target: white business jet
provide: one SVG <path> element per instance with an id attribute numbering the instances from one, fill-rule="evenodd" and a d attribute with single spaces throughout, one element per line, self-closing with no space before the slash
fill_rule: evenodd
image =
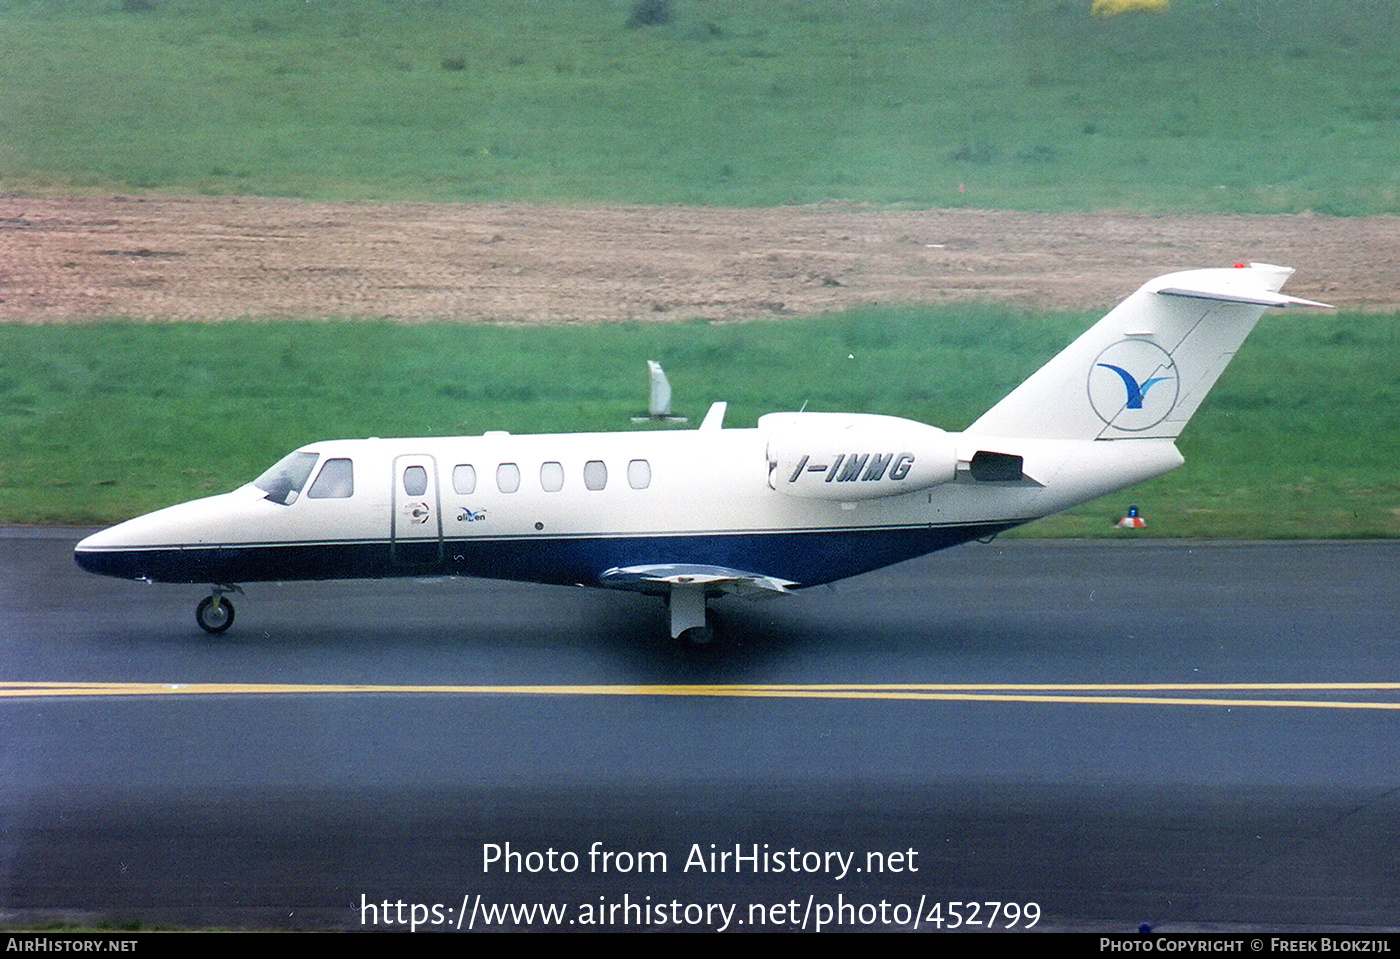
<path id="1" fill-rule="evenodd" d="M 960 434 L 891 415 L 789 411 L 761 416 L 755 428 L 723 429 L 725 403 L 715 403 L 696 430 L 398 439 L 335 440 L 304 445 L 243 488 L 144 515 L 88 537 L 76 546 L 76 563 L 94 573 L 148 581 L 213 584 L 195 612 L 201 628 L 222 633 L 235 619 L 229 593 L 248 581 L 457 575 L 631 590 L 667 598 L 672 637 L 708 642 L 706 600 L 727 592 L 758 598 L 834 581 L 1015 527 L 1168 472 L 1184 462 L 1174 441 L 1267 307 L 1320 304 L 1278 293 L 1291 269 L 1264 264 L 1169 274 L 1147 283 Z"/>

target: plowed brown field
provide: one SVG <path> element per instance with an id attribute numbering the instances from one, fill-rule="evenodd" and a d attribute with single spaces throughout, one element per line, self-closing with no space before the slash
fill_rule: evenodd
<path id="1" fill-rule="evenodd" d="M 870 303 L 940 303 L 975 300 L 1020 301 L 1034 308 L 1096 308 L 1113 303 L 1158 273 L 1255 259 L 1298 268 L 1288 292 L 1362 310 L 1400 310 L 1400 218 L 1049 214 L 968 210 L 896 211 L 825 207 L 758 209 L 569 206 L 324 203 L 256 198 L 0 197 L 0 322 L 56 322 L 113 317 L 188 319 L 371 317 L 529 322 L 710 319 L 736 320 L 778 315 L 810 315 Z"/>

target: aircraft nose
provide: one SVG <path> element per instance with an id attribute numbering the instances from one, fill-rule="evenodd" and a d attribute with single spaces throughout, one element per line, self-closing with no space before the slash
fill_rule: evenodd
<path id="1" fill-rule="evenodd" d="M 156 581 L 188 581 L 177 578 L 185 571 L 182 557 L 187 549 L 204 541 L 211 516 L 217 519 L 227 515 L 228 493 L 169 507 L 131 519 L 87 536 L 75 546 L 74 560 L 81 568 L 97 574 L 130 579 L 148 579 Z"/>
<path id="2" fill-rule="evenodd" d="M 76 545 L 73 558 L 79 567 L 94 574 L 139 580 L 145 575 L 136 552 L 122 549 L 107 536 L 108 530 L 85 538 Z"/>

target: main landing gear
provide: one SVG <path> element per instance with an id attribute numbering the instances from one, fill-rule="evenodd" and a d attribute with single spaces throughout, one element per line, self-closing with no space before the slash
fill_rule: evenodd
<path id="1" fill-rule="evenodd" d="M 706 609 L 706 590 L 703 584 L 673 584 L 669 596 L 669 604 L 672 639 L 678 638 L 692 646 L 702 646 L 710 644 L 715 638 L 714 630 L 707 624 Z"/>
<path id="2" fill-rule="evenodd" d="M 211 595 L 200 601 L 195 610 L 196 620 L 201 628 L 211 634 L 220 634 L 227 630 L 233 623 L 235 616 L 234 605 L 225 595 L 230 592 L 244 593 L 237 585 L 213 586 Z"/>

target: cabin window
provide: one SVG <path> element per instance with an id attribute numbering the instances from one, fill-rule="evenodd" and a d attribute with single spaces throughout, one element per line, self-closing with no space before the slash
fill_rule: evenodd
<path id="1" fill-rule="evenodd" d="M 521 476 L 518 465 L 514 463 L 503 463 L 498 466 L 497 473 L 497 481 L 498 489 L 504 493 L 514 493 L 520 488 Z"/>
<path id="2" fill-rule="evenodd" d="M 295 499 L 307 481 L 318 458 L 318 454 L 307 452 L 295 452 L 285 457 L 254 480 L 253 485 L 266 493 L 266 499 L 286 506 Z"/>
<path id="3" fill-rule="evenodd" d="M 540 471 L 540 482 L 543 489 L 548 492 L 555 492 L 562 489 L 564 482 L 564 470 L 560 462 L 543 462 Z"/>
<path id="4" fill-rule="evenodd" d="M 422 496 L 426 493 L 428 485 L 428 476 L 426 468 L 420 465 L 414 465 L 406 468 L 403 474 L 403 487 L 406 494 L 413 497 Z"/>
<path id="5" fill-rule="evenodd" d="M 605 488 L 607 483 L 607 468 L 604 462 L 592 459 L 585 464 L 583 476 L 586 488 L 590 490 L 601 490 Z"/>
<path id="6" fill-rule="evenodd" d="M 644 459 L 634 459 L 629 462 L 628 469 L 628 483 L 634 489 L 644 489 L 649 486 L 651 479 L 651 469 L 648 461 Z"/>
<path id="7" fill-rule="evenodd" d="M 462 495 L 468 495 L 474 493 L 476 482 L 476 473 L 473 465 L 467 464 L 461 464 L 454 467 L 452 479 L 455 492 Z"/>
<path id="8" fill-rule="evenodd" d="M 350 498 L 353 494 L 353 470 L 352 461 L 347 458 L 334 458 L 326 460 L 320 472 L 307 494 L 309 498 Z"/>

